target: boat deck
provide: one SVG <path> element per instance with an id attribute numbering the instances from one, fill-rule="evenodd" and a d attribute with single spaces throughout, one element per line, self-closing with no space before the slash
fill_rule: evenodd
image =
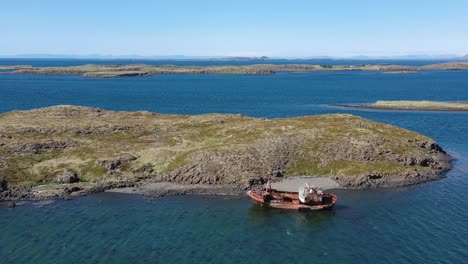
<path id="1" fill-rule="evenodd" d="M 299 197 L 297 192 L 288 192 L 278 191 L 273 189 L 269 191 L 261 190 L 251 190 L 247 193 L 251 199 L 255 202 L 268 207 L 291 210 L 318 210 L 330 208 L 336 203 L 337 199 L 335 195 L 331 194 L 323 194 L 321 201 L 316 201 L 305 204 L 300 202 Z"/>

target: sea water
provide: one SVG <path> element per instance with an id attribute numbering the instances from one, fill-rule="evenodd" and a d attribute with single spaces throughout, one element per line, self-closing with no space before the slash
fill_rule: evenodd
<path id="1" fill-rule="evenodd" d="M 454 166 L 445 179 L 408 187 L 361 191 L 335 190 L 339 201 L 333 210 L 317 212 L 286 212 L 263 208 L 253 204 L 247 198 L 186 196 L 151 199 L 135 195 L 103 193 L 54 203 L 19 206 L 12 209 L 0 208 L 0 263 L 68 263 L 73 262 L 100 263 L 181 263 L 346 263 L 416 263 L 467 263 L 468 257 L 468 113 L 359 110 L 336 108 L 327 105 L 337 103 L 366 103 L 378 100 L 413 100 L 468 101 L 468 71 L 432 71 L 415 74 L 386 74 L 378 72 L 339 72 L 281 73 L 270 75 L 167 75 L 129 78 L 93 79 L 76 76 L 45 76 L 0 74 L 0 112 L 62 104 L 84 105 L 114 110 L 142 110 L 177 114 L 240 113 L 248 116 L 273 118 L 332 113 L 350 113 L 376 121 L 389 123 L 419 132 L 436 140 L 454 159 Z M 44 65 L 51 65 L 46 61 L 38 61 Z"/>

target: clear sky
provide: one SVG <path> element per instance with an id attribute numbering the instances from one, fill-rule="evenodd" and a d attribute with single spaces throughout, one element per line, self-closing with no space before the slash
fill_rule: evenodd
<path id="1" fill-rule="evenodd" d="M 262 56 L 295 57 L 328 55 L 335 56 L 349 56 L 362 55 L 379 56 L 413 54 L 468 54 L 468 0 L 391 0 L 385 1 L 341 0 L 279 0 L 234 0 L 230 1 L 216 0 L 169 0 L 165 1 L 151 0 L 9 0 L 0 0 L 0 55 L 31 54 L 103 54 L 122 55 L 126 54 L 153 55 Z"/>

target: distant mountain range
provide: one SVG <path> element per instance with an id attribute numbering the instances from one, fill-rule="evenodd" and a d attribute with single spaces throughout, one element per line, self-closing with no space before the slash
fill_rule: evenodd
<path id="1" fill-rule="evenodd" d="M 212 58 L 209 56 L 191 56 L 177 55 L 155 56 L 149 56 L 133 54 L 123 55 L 99 54 L 87 54 L 83 55 L 77 54 L 19 54 L 17 55 L 3 55 L 5 56 L 0 55 L 1 58 L 17 58 L 40 59 L 193 59 L 207 59 Z"/>
<path id="2" fill-rule="evenodd" d="M 138 55 L 134 54 L 122 55 L 94 54 L 78 55 L 80 54 L 19 54 L 17 55 L 0 55 L 0 58 L 49 59 L 114 59 L 118 60 L 121 59 L 150 60 L 258 60 L 281 59 L 303 59 L 332 60 L 338 60 L 342 59 L 351 60 L 425 60 L 468 60 L 468 55 L 461 57 L 457 55 L 453 54 L 427 55 L 423 54 L 388 56 L 368 56 L 364 55 L 343 57 L 335 56 L 315 56 L 293 57 L 273 57 L 261 56 L 257 57 L 241 56 L 197 56 L 175 55 L 154 56 Z"/>
<path id="3" fill-rule="evenodd" d="M 453 59 L 458 57 L 458 55 L 454 54 L 439 54 L 435 55 L 427 54 L 409 54 L 409 55 L 387 56 L 366 56 L 362 55 L 358 56 L 354 56 L 345 58 L 346 59 L 366 60 L 379 59 L 383 59 L 387 60 L 391 59 L 400 60 L 438 60 Z"/>

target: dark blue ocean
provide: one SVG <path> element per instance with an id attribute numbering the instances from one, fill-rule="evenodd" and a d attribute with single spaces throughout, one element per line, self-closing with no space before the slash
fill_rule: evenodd
<path id="1" fill-rule="evenodd" d="M 333 210 L 320 212 L 284 212 L 258 207 L 245 198 L 184 196 L 150 199 L 134 195 L 104 193 L 45 205 L 27 205 L 9 209 L 0 207 L 0 263 L 303 263 L 468 263 L 468 113 L 355 110 L 329 107 L 332 103 L 364 103 L 379 100 L 413 100 L 468 101 L 468 71 L 432 71 L 415 74 L 387 74 L 372 72 L 344 72 L 280 73 L 273 75 L 170 75 L 109 79 L 91 79 L 78 76 L 45 76 L 0 74 L 0 112 L 62 104 L 92 106 L 115 110 L 145 110 L 163 113 L 188 114 L 219 113 L 239 113 L 251 116 L 272 118 L 331 113 L 351 113 L 376 121 L 389 123 L 419 132 L 436 140 L 454 159 L 454 166 L 445 179 L 409 187 L 366 191 L 337 190 L 338 204 Z M 115 64 L 139 63 L 193 65 L 244 64 L 253 62 L 139 61 L 40 60 L 0 60 L 0 65 L 23 64 L 45 66 L 78 65 L 88 63 Z M 313 60 L 294 63 L 347 64 L 343 62 Z M 419 65 L 433 62 L 410 61 L 398 61 L 399 64 Z M 284 63 L 284 61 L 267 61 L 261 63 Z M 364 64 L 369 62 L 359 61 L 355 64 Z"/>

